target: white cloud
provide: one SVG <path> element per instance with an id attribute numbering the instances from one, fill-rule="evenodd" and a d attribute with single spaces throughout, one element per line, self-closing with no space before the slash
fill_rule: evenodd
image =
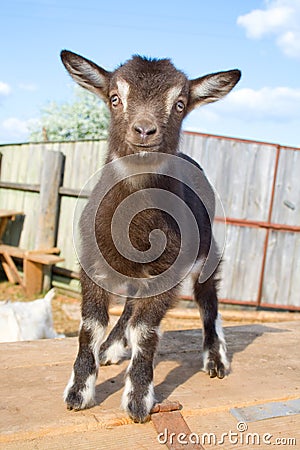
<path id="1" fill-rule="evenodd" d="M 300 121 L 300 88 L 278 87 L 264 87 L 260 89 L 245 88 L 232 91 L 223 101 L 200 108 L 191 114 L 191 116 L 186 120 L 185 129 L 192 129 L 198 124 L 205 128 L 218 127 L 224 120 L 229 121 L 236 121 L 248 124 L 273 125 L 273 127 L 295 123 L 295 121 Z"/>
<path id="2" fill-rule="evenodd" d="M 18 139 L 22 138 L 27 139 L 30 131 L 31 126 L 36 122 L 36 119 L 30 119 L 24 120 L 14 117 L 9 117 L 11 118 L 4 119 L 0 125 L 0 127 L 2 130 L 2 135 L 6 135 L 11 139 Z"/>
<path id="3" fill-rule="evenodd" d="M 0 81 L 0 96 L 6 96 L 10 94 L 11 92 L 11 87 L 6 83 Z"/>
<path id="4" fill-rule="evenodd" d="M 271 0 L 269 1 L 265 1 L 265 9 L 256 9 L 244 15 L 238 17 L 237 24 L 245 28 L 247 37 L 254 39 L 260 39 L 271 34 L 276 38 L 276 43 L 282 52 L 289 57 L 300 58 L 300 4 L 299 0 Z"/>
<path id="5" fill-rule="evenodd" d="M 31 92 L 36 91 L 38 88 L 36 84 L 32 83 L 19 83 L 18 87 L 23 90 Z"/>
<path id="6" fill-rule="evenodd" d="M 296 58 L 300 57 L 300 32 L 293 31 L 289 31 L 285 33 L 284 33 L 278 37 L 277 42 L 278 46 L 280 47 L 284 54 L 285 54 L 290 57 L 295 58 Z"/>
<path id="7" fill-rule="evenodd" d="M 276 120 L 283 121 L 300 119 L 300 88 L 278 87 L 273 88 L 269 87 L 263 87 L 263 88 L 256 90 L 248 88 L 237 90 L 232 92 L 223 103 L 223 109 L 234 114 L 240 114 L 248 120 Z"/>

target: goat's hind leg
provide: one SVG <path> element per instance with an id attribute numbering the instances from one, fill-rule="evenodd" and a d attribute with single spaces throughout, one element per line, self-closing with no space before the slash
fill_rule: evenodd
<path id="1" fill-rule="evenodd" d="M 88 279 L 81 279 L 83 296 L 82 309 L 82 320 L 79 337 L 79 349 L 77 357 L 74 364 L 72 374 L 64 392 L 64 399 L 67 404 L 68 409 L 80 410 L 94 406 L 95 402 L 95 385 L 98 373 L 99 361 L 99 352 L 100 346 L 103 340 L 108 321 L 108 293 L 93 283 Z"/>
<path id="2" fill-rule="evenodd" d="M 226 354 L 226 345 L 221 322 L 221 318 L 218 312 L 218 303 L 216 285 L 216 280 L 211 278 L 204 283 L 200 283 L 196 279 L 194 287 L 195 300 L 199 307 L 201 317 L 203 324 L 203 369 L 208 373 L 211 378 L 215 377 L 222 378 L 228 373 L 230 366 Z"/>
<path id="3" fill-rule="evenodd" d="M 127 298 L 123 311 L 118 321 L 103 344 L 101 345 L 99 355 L 100 365 L 105 365 L 116 364 L 126 355 L 127 351 L 127 346 L 126 329 L 127 325 L 132 313 L 133 307 L 133 299 Z"/>

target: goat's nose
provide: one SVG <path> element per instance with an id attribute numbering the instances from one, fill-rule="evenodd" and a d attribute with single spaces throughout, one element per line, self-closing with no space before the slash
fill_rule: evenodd
<path id="1" fill-rule="evenodd" d="M 136 133 L 138 133 L 142 139 L 146 139 L 147 137 L 155 134 L 157 130 L 157 126 L 152 122 L 147 120 L 141 120 L 143 121 L 136 122 L 133 127 Z"/>

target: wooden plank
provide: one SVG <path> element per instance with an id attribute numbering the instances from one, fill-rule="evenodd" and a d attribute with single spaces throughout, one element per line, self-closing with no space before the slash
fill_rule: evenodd
<path id="1" fill-rule="evenodd" d="M 99 372 L 96 390 L 97 406 L 77 413 L 70 413 L 59 399 L 66 383 L 77 351 L 78 338 L 69 338 L 61 340 L 46 340 L 0 344 L 0 379 L 1 399 L 0 420 L 3 429 L 0 439 L 3 448 L 36 448 L 46 449 L 93 448 L 119 448 L 122 441 L 123 448 L 154 449 L 158 446 L 163 449 L 150 422 L 144 425 L 133 424 L 119 408 L 124 381 L 124 374 L 128 365 L 128 360 L 116 365 L 102 367 Z M 201 436 L 205 433 L 215 433 L 219 440 L 224 432 L 237 431 L 237 421 L 229 412 L 232 407 L 242 407 L 274 401 L 280 401 L 299 397 L 299 378 L 300 362 L 295 351 L 295 345 L 300 339 L 299 322 L 264 326 L 260 325 L 225 327 L 225 332 L 232 361 L 232 373 L 223 380 L 211 379 L 200 370 L 201 364 L 199 351 L 202 333 L 186 324 L 186 331 L 165 331 L 156 360 L 155 377 L 156 395 L 180 400 L 184 406 L 182 414 L 192 432 Z M 279 435 L 299 437 L 299 415 L 285 418 L 266 420 L 249 424 L 249 432 L 272 433 L 275 437 Z M 229 445 L 228 434 L 224 444 L 216 448 L 253 449 L 261 446 Z M 203 443 L 199 441 L 208 450 L 207 440 Z M 128 440 L 134 434 L 136 442 Z M 28 412 L 28 398 L 30 398 L 30 409 Z M 48 439 L 55 439 L 50 446 Z M 36 439 L 47 439 L 41 442 Z M 82 447 L 79 439 L 81 435 Z"/>
<path id="2" fill-rule="evenodd" d="M 3 252 L 2 257 L 2 265 L 5 272 L 7 276 L 9 281 L 13 283 L 17 283 L 23 286 L 23 282 L 20 276 L 13 260 L 9 254 L 5 252 Z"/>
<path id="3" fill-rule="evenodd" d="M 300 185 L 299 181 L 300 165 L 300 152 L 295 150 L 281 150 L 279 161 L 277 178 L 276 182 L 275 191 L 272 219 L 273 222 L 299 226 L 300 221 Z"/>
<path id="4" fill-rule="evenodd" d="M 263 248 L 266 231 L 265 229 L 240 227 L 232 225 L 227 225 L 226 230 L 226 238 L 225 247 L 219 246 L 221 254 L 224 252 L 222 256 L 222 263 L 220 269 L 221 278 L 219 294 L 220 298 L 255 302 L 257 298 L 262 260 Z M 222 237 L 224 230 L 224 224 L 216 223 L 214 229 L 217 242 L 222 244 Z"/>
<path id="5" fill-rule="evenodd" d="M 27 253 L 32 254 L 36 254 L 34 253 L 41 254 L 58 254 L 60 253 L 60 249 L 57 247 L 50 247 L 52 248 L 37 249 L 31 250 Z"/>
<path id="6" fill-rule="evenodd" d="M 226 216 L 237 218 L 244 218 L 263 221 L 267 220 L 272 187 L 272 179 L 276 157 L 276 148 L 272 145 L 249 142 L 242 142 L 229 139 L 217 139 L 213 136 L 189 135 L 183 134 L 180 150 L 189 155 L 199 163 L 212 183 L 220 197 L 224 207 Z"/>
<path id="7" fill-rule="evenodd" d="M 7 145 L 0 148 L 3 154 L 1 182 L 6 183 L 33 185 L 38 185 L 40 181 L 40 165 L 42 157 L 43 149 L 42 145 L 30 143 L 32 144 Z M 26 218 L 20 235 L 20 228 L 10 236 L 13 243 L 28 249 L 33 248 L 36 235 L 37 213 L 39 208 L 38 193 L 34 192 L 25 192 L 14 190 L 0 188 L 0 209 L 17 209 L 25 212 Z"/>
<path id="8" fill-rule="evenodd" d="M 273 230 L 270 234 L 267 250 L 264 280 L 262 294 L 262 303 L 267 304 L 300 306 L 300 279 L 299 275 L 300 271 L 300 233 L 281 233 Z"/>
<path id="9" fill-rule="evenodd" d="M 207 414 L 199 416 L 195 415 L 185 419 L 193 432 L 198 436 L 201 443 L 206 449 L 244 450 L 249 449 L 267 450 L 271 448 L 281 447 L 291 449 L 295 449 L 299 447 L 298 443 L 300 436 L 300 415 L 297 416 L 268 419 L 262 421 L 250 423 L 242 422 L 237 421 L 227 410 L 220 412 L 208 412 Z M 283 438 L 281 442 L 279 440 L 276 445 L 276 439 Z M 288 443 L 288 438 L 290 441 L 290 446 Z M 256 388 L 253 388 L 253 394 Z"/>
<path id="10" fill-rule="evenodd" d="M 59 191 L 60 195 L 61 195 L 69 197 L 76 197 L 87 198 L 90 196 L 91 192 L 89 191 L 83 191 L 80 189 L 75 189 L 60 187 Z"/>
<path id="11" fill-rule="evenodd" d="M 0 180 L 0 188 L 4 189 L 8 189 L 21 191 L 36 192 L 40 192 L 40 185 L 34 184 L 25 183 L 5 182 L 1 182 Z"/>
<path id="12" fill-rule="evenodd" d="M 80 276 L 79 272 L 72 271 L 63 267 L 54 267 L 53 270 L 54 273 L 58 275 L 72 279 L 74 279 L 79 280 Z"/>
<path id="13" fill-rule="evenodd" d="M 6 259 L 2 253 L 0 256 L 0 261 L 2 265 L 4 271 L 6 275 L 8 280 L 10 283 L 14 283 L 16 282 L 12 272 L 11 271 L 8 263 L 6 260 Z"/>
<path id="14" fill-rule="evenodd" d="M 12 210 L 2 209 L 0 211 L 0 218 L 6 218 L 10 220 L 14 220 L 15 216 L 18 215 L 23 215 L 24 213 L 20 211 L 16 210 Z"/>
<path id="15" fill-rule="evenodd" d="M 55 255 L 49 254 L 44 254 L 32 253 L 28 252 L 25 259 L 30 261 L 44 265 L 53 265 L 58 263 L 59 262 L 64 261 L 64 258 Z"/>
<path id="16" fill-rule="evenodd" d="M 43 265 L 36 262 L 31 261 L 25 258 L 24 263 L 24 275 L 25 287 L 27 296 L 31 296 L 37 294 L 41 292 L 43 288 Z"/>
<path id="17" fill-rule="evenodd" d="M 13 257 L 20 258 L 24 258 L 26 252 L 25 250 L 18 247 L 2 244 L 0 244 L 0 254 L 6 253 Z"/>
<path id="18" fill-rule="evenodd" d="M 179 411 L 173 411 L 169 412 L 159 412 L 151 415 L 151 419 L 158 434 L 157 438 L 159 443 L 167 446 L 171 450 L 179 450 L 184 448 L 189 450 L 196 449 L 200 449 L 205 450 L 200 444 L 194 444 L 188 441 L 188 437 L 192 433 L 190 429 Z"/>

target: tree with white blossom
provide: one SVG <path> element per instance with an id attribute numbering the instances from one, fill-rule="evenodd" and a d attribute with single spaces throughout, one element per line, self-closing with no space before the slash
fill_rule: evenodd
<path id="1" fill-rule="evenodd" d="M 107 108 L 102 101 L 92 94 L 77 86 L 74 90 L 74 101 L 58 104 L 60 103 L 52 102 L 42 108 L 40 117 L 31 128 L 30 142 L 49 141 L 65 141 L 97 139 L 106 139 L 109 125 L 109 113 Z"/>

